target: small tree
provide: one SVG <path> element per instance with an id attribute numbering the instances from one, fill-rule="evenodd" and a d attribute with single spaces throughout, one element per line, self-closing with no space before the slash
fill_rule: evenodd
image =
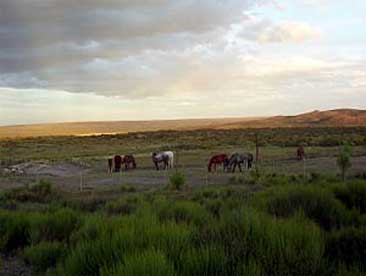
<path id="1" fill-rule="evenodd" d="M 176 190 L 181 190 L 181 188 L 185 185 L 186 179 L 185 175 L 183 173 L 179 172 L 174 172 L 169 178 L 171 186 Z"/>
<path id="2" fill-rule="evenodd" d="M 337 164 L 339 168 L 341 171 L 341 173 L 343 181 L 345 181 L 346 177 L 346 173 L 349 168 L 351 168 L 352 165 L 351 160 L 352 149 L 350 145 L 346 144 L 340 147 L 339 154 L 337 160 Z"/>

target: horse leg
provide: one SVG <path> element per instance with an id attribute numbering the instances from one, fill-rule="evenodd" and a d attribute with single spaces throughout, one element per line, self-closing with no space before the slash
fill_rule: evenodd
<path id="1" fill-rule="evenodd" d="M 241 173 L 242 171 L 241 164 L 240 163 L 238 164 L 239 170 Z"/>
<path id="2" fill-rule="evenodd" d="M 157 161 L 154 162 L 157 172 L 158 170 L 159 172 L 159 165 Z"/>

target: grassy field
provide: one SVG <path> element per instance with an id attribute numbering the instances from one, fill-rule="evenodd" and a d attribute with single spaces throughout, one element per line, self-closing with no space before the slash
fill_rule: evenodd
<path id="1" fill-rule="evenodd" d="M 0 275 L 22 274 L 45 275 L 360 275 L 366 272 L 366 128 L 322 128 L 308 129 L 293 128 L 287 129 L 171 131 L 88 137 L 54 137 L 0 140 L 2 168 L 18 164 L 31 164 L 39 169 L 25 174 L 0 173 L 0 249 L 3 255 L 0 265 Z M 212 174 L 207 173 L 207 163 L 210 156 L 217 153 L 254 152 L 256 135 L 260 145 L 260 162 L 249 172 L 231 174 L 220 171 Z M 135 154 L 138 166 L 137 170 L 108 175 L 106 158 L 115 154 Z M 169 148 L 176 153 L 177 168 L 169 172 L 153 170 L 150 153 Z M 352 168 L 348 171 L 346 183 L 341 180 L 336 162 L 340 145 L 345 142 L 352 145 Z M 296 147 L 301 144 L 305 146 L 307 157 L 305 162 L 295 160 Z M 84 190 L 79 190 L 81 182 Z"/>

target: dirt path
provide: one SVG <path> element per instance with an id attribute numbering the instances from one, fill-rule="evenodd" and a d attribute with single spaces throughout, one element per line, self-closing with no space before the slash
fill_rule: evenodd
<path id="1" fill-rule="evenodd" d="M 135 170 L 127 172 L 108 174 L 105 167 L 105 162 L 100 161 L 90 164 L 89 168 L 80 167 L 62 162 L 46 166 L 39 170 L 32 170 L 28 169 L 29 173 L 13 176 L 0 176 L 0 188 L 6 188 L 22 186 L 40 179 L 47 179 L 64 189 L 73 190 L 78 190 L 82 182 L 83 187 L 94 189 L 100 187 L 116 186 L 122 184 L 149 186 L 165 185 L 169 183 L 169 176 L 171 172 L 154 170 L 151 166 L 145 164 Z M 336 157 L 319 157 L 309 159 L 304 162 L 291 159 L 271 160 L 262 163 L 262 167 L 264 171 L 270 173 L 274 172 L 288 174 L 303 174 L 305 165 L 306 173 L 337 173 Z M 216 173 L 207 173 L 206 166 L 199 166 L 194 163 L 192 165 L 179 168 L 187 177 L 187 183 L 192 186 L 218 184 L 227 184 L 232 174 L 224 173 L 220 170 Z M 359 156 L 352 158 L 352 168 L 349 173 L 366 172 L 366 156 Z"/>

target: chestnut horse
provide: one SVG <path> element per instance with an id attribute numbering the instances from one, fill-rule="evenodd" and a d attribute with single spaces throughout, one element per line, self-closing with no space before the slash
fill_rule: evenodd
<path id="1" fill-rule="evenodd" d="M 125 169 L 126 171 L 131 168 L 132 169 L 136 169 L 136 164 L 135 159 L 133 155 L 124 155 L 122 159 L 122 164 L 125 164 Z"/>
<path id="2" fill-rule="evenodd" d="M 125 170 L 131 169 L 135 169 L 136 168 L 136 164 L 135 159 L 133 156 L 134 155 L 125 155 L 121 156 L 119 155 L 115 155 L 114 158 L 109 158 L 108 161 L 108 169 L 109 173 L 116 172 L 120 172 L 122 168 L 122 164 L 126 165 L 125 166 Z"/>
<path id="3" fill-rule="evenodd" d="M 211 172 L 212 170 L 212 166 L 214 166 L 214 170 L 216 173 L 216 166 L 219 165 L 223 164 L 224 170 L 225 172 L 228 162 L 228 156 L 225 154 L 219 154 L 221 155 L 216 155 L 212 157 L 211 158 L 208 165 L 208 171 Z"/>
<path id="4" fill-rule="evenodd" d="M 299 146 L 297 150 L 297 160 L 302 161 L 300 160 L 304 160 L 305 156 L 305 151 L 303 146 Z"/>

